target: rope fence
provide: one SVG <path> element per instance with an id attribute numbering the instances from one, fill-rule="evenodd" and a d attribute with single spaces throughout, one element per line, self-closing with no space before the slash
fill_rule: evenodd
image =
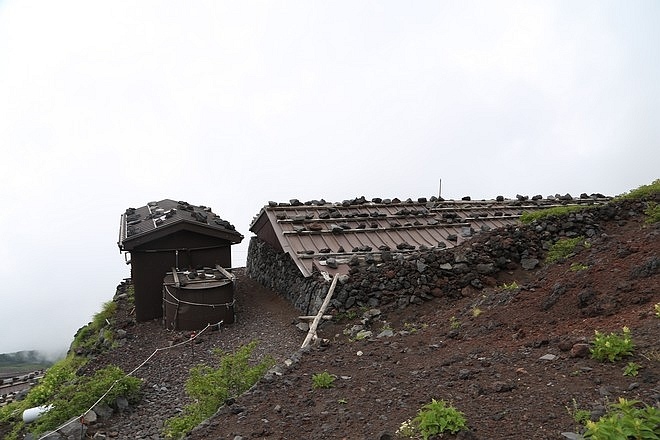
<path id="1" fill-rule="evenodd" d="M 38 440 L 41 440 L 67 426 L 75 422 L 82 420 L 86 414 L 90 411 L 104 399 L 116 385 L 118 383 L 125 378 L 133 375 L 153 358 L 158 352 L 173 349 L 188 343 L 191 343 L 198 337 L 214 325 L 208 323 L 205 328 L 198 332 L 193 334 L 190 338 L 174 345 L 155 349 L 145 360 L 130 372 L 126 374 L 123 378 L 115 380 L 113 383 L 103 395 L 97 399 L 95 403 L 85 411 L 77 417 L 72 419 L 52 430 L 42 435 Z M 82 435 L 82 429 L 81 431 L 81 437 Z"/>

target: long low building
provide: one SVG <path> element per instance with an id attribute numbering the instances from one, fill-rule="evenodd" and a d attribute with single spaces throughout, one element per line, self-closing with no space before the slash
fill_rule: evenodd
<path id="1" fill-rule="evenodd" d="M 250 229 L 255 235 L 250 241 L 247 260 L 247 275 L 283 295 L 305 314 L 316 313 L 328 289 L 329 282 L 334 275 L 341 275 L 340 298 L 332 300 L 342 308 L 348 308 L 352 302 L 351 296 L 371 287 L 359 285 L 363 281 L 353 280 L 352 270 L 365 266 L 376 272 L 393 260 L 402 262 L 412 260 L 429 252 L 447 252 L 485 231 L 516 224 L 524 212 L 559 206 L 602 204 L 610 199 L 599 194 L 585 195 L 575 198 L 568 195 L 543 198 L 519 196 L 514 199 L 472 200 L 468 197 L 458 200 L 444 200 L 437 197 L 401 200 L 376 198 L 368 200 L 364 197 L 332 203 L 321 200 L 302 202 L 295 199 L 285 203 L 270 202 L 261 209 L 251 224 Z"/>

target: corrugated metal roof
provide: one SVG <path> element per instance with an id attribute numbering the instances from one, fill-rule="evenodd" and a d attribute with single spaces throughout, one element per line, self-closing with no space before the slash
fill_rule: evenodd
<path id="1" fill-rule="evenodd" d="M 322 200 L 302 203 L 294 199 L 287 203 L 269 202 L 253 220 L 249 229 L 258 236 L 271 234 L 264 225 L 270 225 L 282 250 L 290 255 L 304 276 L 310 276 L 315 268 L 333 274 L 337 272 L 344 273 L 348 271 L 347 263 L 354 256 L 380 255 L 384 251 L 401 252 L 405 253 L 436 248 L 451 248 L 471 238 L 475 233 L 505 226 L 517 222 L 522 212 L 557 206 L 600 203 L 608 199 L 600 195 L 574 199 L 568 196 L 543 199 L 536 197 L 532 200 L 521 196 L 514 200 L 499 198 L 495 200 L 442 200 L 436 198 L 400 201 L 396 199 L 374 199 L 368 202 L 363 197 L 339 203 L 328 203 Z"/>
<path id="2" fill-rule="evenodd" d="M 213 235 L 218 235 L 233 243 L 239 243 L 244 237 L 236 231 L 233 225 L 212 212 L 210 207 L 192 205 L 184 201 L 176 201 L 168 199 L 155 202 L 150 202 L 145 206 L 138 208 L 128 208 L 121 217 L 119 239 L 119 248 L 125 250 L 132 247 L 132 242 L 143 242 L 160 232 L 165 232 L 172 229 L 176 226 L 189 226 Z"/>

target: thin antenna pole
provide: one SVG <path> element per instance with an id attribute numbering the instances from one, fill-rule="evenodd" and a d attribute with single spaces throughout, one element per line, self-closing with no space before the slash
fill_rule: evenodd
<path id="1" fill-rule="evenodd" d="M 439 181 L 439 185 L 438 196 L 440 198 L 442 198 L 441 194 L 442 186 L 442 179 L 440 177 Z"/>

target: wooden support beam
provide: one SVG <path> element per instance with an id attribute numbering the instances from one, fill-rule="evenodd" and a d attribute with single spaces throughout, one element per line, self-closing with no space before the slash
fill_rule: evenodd
<path id="1" fill-rule="evenodd" d="M 317 315 L 315 317 L 311 325 L 308 333 L 301 347 L 301 348 L 305 348 L 311 342 L 312 338 L 316 339 L 316 330 L 321 319 L 327 307 L 334 292 L 337 282 L 338 278 L 338 274 L 335 274 L 332 282 L 328 292 Z"/>

